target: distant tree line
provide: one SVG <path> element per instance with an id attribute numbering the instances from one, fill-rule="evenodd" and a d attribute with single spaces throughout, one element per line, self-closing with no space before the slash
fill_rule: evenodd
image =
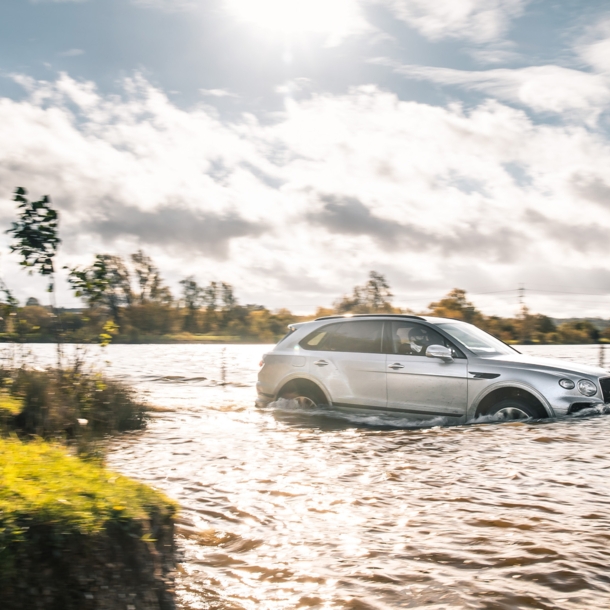
<path id="1" fill-rule="evenodd" d="M 174 296 L 151 258 L 140 249 L 126 258 L 111 254 L 97 254 L 89 267 L 68 267 L 68 281 L 75 295 L 83 300 L 85 307 L 82 311 L 65 311 L 55 306 L 55 269 L 53 260 L 61 240 L 58 236 L 58 216 L 47 195 L 38 201 L 28 201 L 25 189 L 17 187 L 14 199 L 20 211 L 18 219 L 7 232 L 13 237 L 11 251 L 20 253 L 22 265 L 31 273 L 36 272 L 48 279 L 48 291 L 52 297 L 50 307 L 43 306 L 34 298 L 30 298 L 22 308 L 5 284 L 0 279 L 0 341 L 56 341 L 60 362 L 60 342 L 111 342 L 206 341 L 247 341 L 276 342 L 285 332 L 288 324 L 314 317 L 296 316 L 286 309 L 273 312 L 261 305 L 242 305 L 238 302 L 232 284 L 211 280 L 206 286 L 190 275 L 180 281 L 181 295 Z M 483 315 L 468 299 L 465 290 L 455 288 L 437 302 L 432 302 L 422 314 L 458 319 L 475 324 L 504 341 L 515 343 L 593 343 L 610 340 L 610 326 L 596 325 L 589 320 L 570 320 L 558 325 L 550 318 L 541 314 L 532 314 L 524 305 L 517 316 L 510 318 Z M 409 309 L 400 309 L 392 304 L 393 293 L 385 276 L 371 270 L 368 280 L 337 300 L 331 308 L 319 308 L 315 316 L 352 313 L 416 313 Z"/>
<path id="2" fill-rule="evenodd" d="M 140 250 L 125 259 L 119 256 L 107 254 L 96 255 L 94 262 L 90 267 L 69 269 L 68 281 L 75 294 L 83 300 L 85 307 L 82 312 L 60 310 L 62 339 L 69 342 L 96 342 L 104 334 L 111 333 L 113 341 L 127 342 L 216 340 L 223 341 L 274 341 L 286 332 L 286 325 L 298 319 L 286 310 L 272 311 L 260 305 L 240 305 L 230 283 L 213 281 L 206 285 L 200 285 L 191 275 L 180 282 L 181 294 L 175 297 L 162 278 L 159 270 L 150 257 Z M 0 335 L 6 340 L 29 341 L 52 341 L 57 323 L 52 308 L 41 306 L 37 299 L 30 298 L 24 307 L 19 307 L 11 295 L 12 301 L 2 303 L 4 332 Z"/>
<path id="3" fill-rule="evenodd" d="M 604 329 L 588 320 L 572 320 L 558 324 L 550 317 L 540 314 L 533 314 L 524 306 L 516 317 L 486 316 L 469 301 L 465 290 L 453 289 L 443 299 L 430 303 L 426 310 L 418 312 L 393 306 L 391 288 L 383 275 L 372 271 L 367 282 L 354 288 L 351 294 L 339 298 L 331 308 L 318 308 L 314 316 L 296 316 L 286 309 L 273 312 L 261 305 L 240 305 L 231 284 L 213 281 L 201 286 L 192 275 L 180 281 L 181 293 L 176 298 L 165 284 L 158 269 L 150 258 L 140 250 L 126 260 L 116 255 L 98 255 L 91 267 L 70 269 L 69 282 L 86 307 L 81 312 L 60 310 L 63 341 L 72 342 L 97 342 L 104 333 L 111 332 L 113 341 L 124 342 L 187 341 L 274 342 L 284 335 L 288 324 L 326 315 L 353 313 L 416 313 L 462 320 L 474 324 L 508 343 L 584 344 L 610 341 L 610 324 Z M 21 341 L 51 341 L 55 339 L 56 318 L 51 308 L 43 306 L 34 298 L 29 298 L 25 306 L 18 306 L 14 298 L 0 286 L 2 317 L 0 339 Z"/>
<path id="4" fill-rule="evenodd" d="M 457 288 L 453 289 L 443 298 L 429 304 L 425 311 L 417 311 L 397 308 L 392 305 L 392 295 L 389 284 L 383 275 L 371 270 L 368 281 L 364 285 L 355 287 L 351 295 L 347 295 L 335 302 L 332 308 L 318 308 L 316 315 L 330 315 L 334 313 L 413 313 L 461 320 L 474 324 L 505 342 L 527 344 L 535 343 L 550 344 L 586 344 L 602 342 L 610 342 L 610 322 L 599 320 L 597 325 L 587 319 L 570 320 L 558 324 L 550 317 L 540 314 L 532 314 L 526 306 L 522 306 L 518 315 L 512 317 L 486 316 L 469 301 L 465 290 Z"/>

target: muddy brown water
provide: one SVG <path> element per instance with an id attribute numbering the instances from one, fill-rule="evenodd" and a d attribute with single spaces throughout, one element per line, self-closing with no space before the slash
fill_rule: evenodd
<path id="1" fill-rule="evenodd" d="M 136 385 L 158 409 L 147 431 L 125 436 L 114 442 L 108 459 L 111 467 L 163 490 L 182 504 L 179 531 L 181 562 L 177 583 L 178 603 L 181 609 L 395 608 L 480 609 L 555 608 L 610 608 L 610 415 L 590 415 L 543 422 L 421 427 L 395 419 L 327 413 L 304 414 L 286 404 L 262 410 L 253 407 L 255 376 L 264 346 L 172 345 L 113 346 L 89 349 L 89 358 L 99 364 L 108 359 L 108 371 Z M 524 352 L 597 364 L 597 346 L 538 346 L 521 348 Z M 40 365 L 53 360 L 53 346 L 29 346 Z"/>

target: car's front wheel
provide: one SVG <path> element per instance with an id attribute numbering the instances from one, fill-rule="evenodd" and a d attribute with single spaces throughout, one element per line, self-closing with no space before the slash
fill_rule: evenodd
<path id="1" fill-rule="evenodd" d="M 541 417 L 536 408 L 521 400 L 513 398 L 508 398 L 498 402 L 488 410 L 487 415 L 492 416 L 496 419 L 504 421 L 521 420 Z"/>

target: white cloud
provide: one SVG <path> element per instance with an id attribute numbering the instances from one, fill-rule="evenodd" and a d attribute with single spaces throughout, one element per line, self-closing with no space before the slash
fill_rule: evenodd
<path id="1" fill-rule="evenodd" d="M 425 36 L 433 40 L 449 37 L 464 39 L 479 43 L 494 41 L 502 36 L 508 28 L 512 20 L 520 16 L 530 0 L 377 0 L 389 7 L 397 17 L 418 30 Z"/>
<path id="2" fill-rule="evenodd" d="M 130 0 L 133 4 L 147 8 L 159 9 L 171 12 L 178 11 L 190 10 L 196 7 L 200 2 L 200 0 Z"/>
<path id="3" fill-rule="evenodd" d="M 582 58 L 598 72 L 607 74 L 610 73 L 610 19 L 606 19 L 588 30 L 583 40 L 577 49 Z"/>
<path id="4" fill-rule="evenodd" d="M 181 277 L 192 272 L 202 280 L 221 279 L 235 284 L 243 301 L 308 310 L 347 291 L 372 268 L 387 273 L 403 307 L 417 294 L 431 300 L 450 287 L 470 282 L 485 290 L 510 288 L 533 277 L 560 277 L 566 267 L 571 270 L 575 290 L 609 287 L 590 284 L 610 276 L 605 254 L 610 220 L 609 141 L 579 125 L 536 125 L 524 112 L 490 100 L 467 112 L 458 103 L 445 108 L 404 101 L 373 86 L 357 88 L 344 95 L 314 94 L 303 100 L 288 99 L 285 112 L 272 123 L 262 123 L 250 114 L 233 123 L 224 122 L 204 106 L 186 110 L 177 108 L 163 93 L 139 77 L 126 80 L 122 97 L 103 95 L 93 86 L 63 75 L 53 83 L 21 79 L 31 93 L 23 102 L 0 98 L 0 176 L 3 225 L 11 221 L 11 188 L 24 185 L 35 196 L 49 193 L 61 211 L 62 263 L 87 263 L 95 252 L 112 251 L 126 253 L 141 245 L 157 259 L 174 288 Z M 20 296 L 26 296 L 25 277 L 14 266 L 8 278 L 22 286 Z"/>
<path id="5" fill-rule="evenodd" d="M 358 0 L 275 0 L 222 0 L 228 13 L 236 19 L 266 32 L 283 40 L 300 39 L 304 36 L 314 34 L 324 37 L 326 46 L 335 46 L 348 37 L 374 30 L 365 19 Z"/>
<path id="6" fill-rule="evenodd" d="M 520 103 L 538 112 L 550 112 L 585 120 L 593 125 L 601 112 L 605 110 L 610 100 L 610 80 L 603 76 L 553 65 L 537 66 L 515 69 L 495 69 L 480 71 L 466 71 L 447 68 L 407 65 L 403 66 L 393 64 L 385 60 L 375 60 L 379 63 L 393 65 L 395 71 L 410 78 L 425 80 L 445 85 L 453 85 L 482 92 L 500 99 Z"/>
<path id="7" fill-rule="evenodd" d="M 74 57 L 79 56 L 84 54 L 84 52 L 82 49 L 74 48 L 58 53 L 59 56 L 64 57 Z"/>
<path id="8" fill-rule="evenodd" d="M 224 89 L 199 89 L 199 91 L 203 96 L 210 97 L 220 98 L 227 97 L 238 97 L 237 95 Z"/>

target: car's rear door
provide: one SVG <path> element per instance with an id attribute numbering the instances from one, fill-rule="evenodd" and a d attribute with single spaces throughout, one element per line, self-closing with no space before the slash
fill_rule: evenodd
<path id="1" fill-rule="evenodd" d="M 467 406 L 468 376 L 467 358 L 446 339 L 432 328 L 410 321 L 390 321 L 387 326 L 386 346 L 387 386 L 388 409 L 401 411 L 414 419 L 427 419 L 442 416 L 457 421 L 465 415 Z M 424 355 L 427 347 L 436 344 L 452 348 L 454 357 L 453 362 L 446 362 L 438 358 L 430 358 Z M 418 343 L 405 341 L 405 337 L 424 337 Z"/>
<path id="2" fill-rule="evenodd" d="M 333 405 L 356 408 L 371 407 L 384 408 L 387 402 L 386 393 L 386 357 L 382 350 L 383 332 L 383 320 L 352 320 L 333 323 L 319 329 L 304 340 L 301 344 L 309 361 L 308 369 L 313 378 L 321 381 L 330 394 Z"/>

